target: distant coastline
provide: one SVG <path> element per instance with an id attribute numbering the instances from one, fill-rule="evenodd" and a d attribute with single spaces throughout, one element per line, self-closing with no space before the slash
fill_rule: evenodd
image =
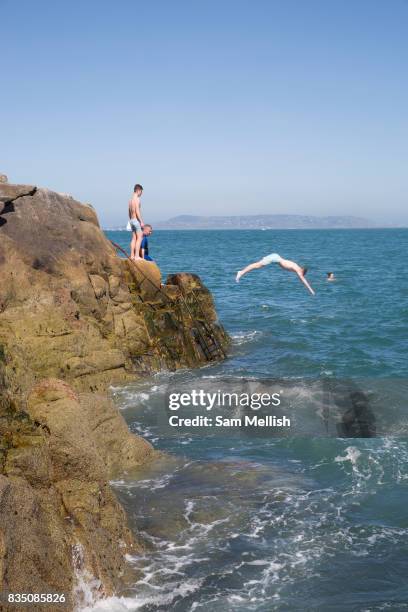
<path id="1" fill-rule="evenodd" d="M 272 215 L 223 216 L 210 216 L 180 215 L 164 221 L 154 222 L 154 229 L 173 230 L 270 230 L 285 229 L 289 230 L 298 229 L 378 229 L 405 227 L 391 224 L 388 225 L 377 223 L 369 219 L 352 216 L 327 216 L 293 215 L 276 214 Z M 124 227 L 106 227 L 105 230 L 118 231 L 125 229 Z"/>

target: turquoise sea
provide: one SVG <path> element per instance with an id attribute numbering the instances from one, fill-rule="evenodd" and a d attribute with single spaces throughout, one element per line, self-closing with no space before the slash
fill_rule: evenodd
<path id="1" fill-rule="evenodd" d="M 408 278 L 405 261 L 408 250 L 408 229 L 375 230 L 156 231 L 150 239 L 150 251 L 166 277 L 169 272 L 196 271 L 214 295 L 219 317 L 233 339 L 229 358 L 224 363 L 191 371 L 163 373 L 143 382 L 112 390 L 116 401 L 131 429 L 148 437 L 156 447 L 169 454 L 142 474 L 113 483 L 133 525 L 143 536 L 147 552 L 130 560 L 141 578 L 118 596 L 95 605 L 94 610 L 203 611 L 339 610 L 344 611 L 408 610 L 408 430 L 407 426 Z M 374 410 L 399 415 L 390 431 L 370 438 L 343 438 L 307 435 L 279 439 L 268 436 L 248 436 L 240 433 L 168 435 L 158 424 L 157 415 L 169 384 L 195 387 L 224 379 L 238 386 L 247 378 L 262 379 L 277 377 L 291 381 L 306 398 L 309 389 L 306 380 L 363 380 L 384 394 Z M 311 297 L 295 277 L 273 265 L 244 277 L 237 286 L 234 279 L 237 269 L 274 251 L 309 267 L 308 278 L 317 293 Z M 127 232 L 108 232 L 109 237 L 126 247 L 130 236 Z M 325 279 L 327 271 L 334 271 L 338 281 L 329 284 Z"/>

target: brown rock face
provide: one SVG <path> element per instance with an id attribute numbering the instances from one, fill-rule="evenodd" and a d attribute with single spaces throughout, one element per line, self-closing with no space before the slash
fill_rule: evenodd
<path id="1" fill-rule="evenodd" d="M 211 295 L 197 276 L 185 273 L 169 277 L 165 286 L 161 286 L 161 272 L 154 263 L 142 262 L 137 266 L 119 257 L 101 230 L 94 209 L 68 196 L 32 186 L 7 184 L 0 181 L 0 589 L 19 592 L 66 592 L 70 610 L 78 596 L 78 575 L 85 574 L 92 577 L 100 595 L 110 595 L 117 588 L 126 569 L 124 554 L 140 546 L 128 528 L 125 515 L 109 486 L 109 479 L 149 460 L 155 454 L 150 444 L 129 432 L 125 422 L 108 397 L 106 390 L 110 384 L 125 382 L 163 368 L 193 367 L 225 356 L 228 338 L 218 322 Z"/>
<path id="2" fill-rule="evenodd" d="M 29 414 L 11 414 L 0 419 L 0 431 L 2 442 L 2 467 L 0 477 L 0 573 L 3 590 L 14 592 L 47 593 L 65 593 L 69 609 L 73 609 L 77 575 L 82 573 L 97 578 L 97 588 L 100 595 L 112 593 L 118 585 L 125 570 L 124 552 L 135 552 L 139 549 L 126 523 L 126 518 L 108 484 L 109 467 L 101 455 L 101 449 L 94 441 L 89 423 L 81 416 L 81 406 L 69 387 L 61 381 L 46 381 L 29 396 Z M 41 605 L 33 608 L 41 611 Z"/>
<path id="3" fill-rule="evenodd" d="M 154 263 L 140 262 L 137 266 L 119 257 L 101 230 L 94 210 L 65 195 L 34 187 L 5 184 L 0 186 L 0 234 L 0 340 L 19 369 L 18 384 L 26 389 L 45 377 L 63 378 L 80 391 L 104 390 L 109 384 L 128 380 L 148 370 L 153 371 L 163 366 L 169 368 L 198 365 L 204 361 L 222 357 L 227 338 L 223 330 L 216 322 L 216 315 L 211 296 L 197 276 L 185 274 L 171 276 L 162 290 L 160 271 Z M 203 353 L 203 339 L 217 343 L 219 349 L 208 355 Z"/>

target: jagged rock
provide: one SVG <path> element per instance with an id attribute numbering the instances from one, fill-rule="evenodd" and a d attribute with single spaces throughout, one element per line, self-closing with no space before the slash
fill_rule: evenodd
<path id="1" fill-rule="evenodd" d="M 163 363 L 169 368 L 198 365 L 207 359 L 192 330 L 200 326 L 206 317 L 212 326 L 211 331 L 221 346 L 227 343 L 226 335 L 216 323 L 216 315 L 210 295 L 197 276 L 171 277 L 169 284 L 162 289 L 160 271 L 154 263 L 140 261 L 135 265 L 118 257 L 101 230 L 94 210 L 69 197 L 39 188 L 0 184 L 0 199 L 15 198 L 7 204 L 14 209 L 0 215 L 0 309 L 0 340 L 14 356 L 14 363 L 24 374 L 25 379 L 32 384 L 43 377 L 57 377 L 70 381 L 76 389 L 83 391 L 103 390 L 107 385 L 128 380 L 148 369 L 155 370 Z M 189 309 L 184 305 L 188 295 Z"/>
<path id="2" fill-rule="evenodd" d="M 89 277 L 95 293 L 95 298 L 100 299 L 106 295 L 107 287 L 107 283 L 105 279 L 104 279 L 100 276 L 96 274 L 94 274 Z"/>
<path id="3" fill-rule="evenodd" d="M 98 580 L 98 595 L 111 595 L 120 583 L 125 570 L 124 554 L 140 552 L 140 548 L 135 546 L 131 532 L 126 528 L 126 517 L 108 485 L 95 482 L 87 482 L 82 479 L 69 479 L 57 482 L 52 489 L 31 486 L 26 479 L 17 479 L 11 476 L 0 475 L 1 536 L 0 541 L 0 573 L 3 589 L 12 592 L 51 592 L 66 593 L 68 609 L 72 610 L 76 578 L 75 551 L 80 548 L 82 570 Z M 45 605 L 29 607 L 35 610 L 46 610 Z"/>
<path id="4" fill-rule="evenodd" d="M 1 183 L 0 202 L 12 204 L 16 200 L 25 196 L 30 196 L 35 194 L 36 188 L 35 186 L 25 185 L 14 185 L 6 183 Z M 3 209 L 0 213 L 1 215 L 7 212 Z M 14 209 L 9 211 L 14 213 Z"/>
<path id="5" fill-rule="evenodd" d="M 155 301 L 161 299 L 161 274 L 157 265 L 153 262 L 138 260 L 136 265 L 129 261 L 126 262 L 127 266 L 127 271 L 130 276 L 131 280 L 129 284 L 133 284 L 133 288 L 141 297 L 145 301 Z"/>
<path id="6" fill-rule="evenodd" d="M 136 265 L 118 257 L 113 247 L 102 232 L 94 209 L 66 195 L 35 187 L 0 183 L 0 589 L 30 592 L 67 592 L 70 610 L 78 594 L 75 585 L 79 571 L 94 577 L 100 594 L 109 595 L 118 587 L 126 567 L 124 554 L 141 546 L 128 529 L 125 514 L 109 487 L 109 478 L 131 471 L 155 455 L 149 443 L 130 432 L 106 393 L 110 384 L 129 381 L 162 368 L 193 367 L 214 359 L 222 359 L 229 339 L 218 322 L 211 295 L 195 274 L 172 275 L 163 288 L 159 269 L 154 263 L 140 262 Z"/>
<path id="7" fill-rule="evenodd" d="M 3 412 L 0 418 L 0 435 L 2 455 L 0 482 L 0 574 L 2 588 L 14 592 L 63 592 L 68 595 L 71 610 L 75 580 L 74 551 L 79 547 L 81 551 L 82 568 L 100 581 L 100 594 L 112 594 L 118 586 L 125 569 L 124 554 L 141 550 L 128 528 L 124 512 L 110 489 L 109 480 L 119 470 L 123 472 L 124 463 L 130 467 L 141 464 L 153 452 L 150 444 L 130 433 L 122 417 L 107 398 L 91 395 L 80 398 L 64 381 L 46 380 L 38 384 L 29 395 L 26 413 Z"/>
<path id="8" fill-rule="evenodd" d="M 0 576 L 2 580 L 2 590 L 17 593 L 46 593 L 55 592 L 68 594 L 68 605 L 72 610 L 73 577 L 70 544 L 66 537 L 66 524 L 48 496 L 47 503 L 43 503 L 45 498 L 40 489 L 31 486 L 26 479 L 9 477 L 0 474 Z M 32 610 L 40 610 L 41 606 L 32 606 Z"/>

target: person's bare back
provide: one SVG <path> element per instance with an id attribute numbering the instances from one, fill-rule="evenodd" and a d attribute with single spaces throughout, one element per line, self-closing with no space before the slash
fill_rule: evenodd
<path id="1" fill-rule="evenodd" d="M 279 262 L 278 262 L 281 267 L 286 270 L 294 272 L 297 274 L 303 274 L 304 269 L 300 267 L 297 263 L 287 259 L 281 258 Z"/>
<path id="2" fill-rule="evenodd" d="M 132 197 L 129 201 L 129 219 L 135 219 L 140 220 L 140 213 L 141 203 L 139 195 L 135 192 Z"/>

